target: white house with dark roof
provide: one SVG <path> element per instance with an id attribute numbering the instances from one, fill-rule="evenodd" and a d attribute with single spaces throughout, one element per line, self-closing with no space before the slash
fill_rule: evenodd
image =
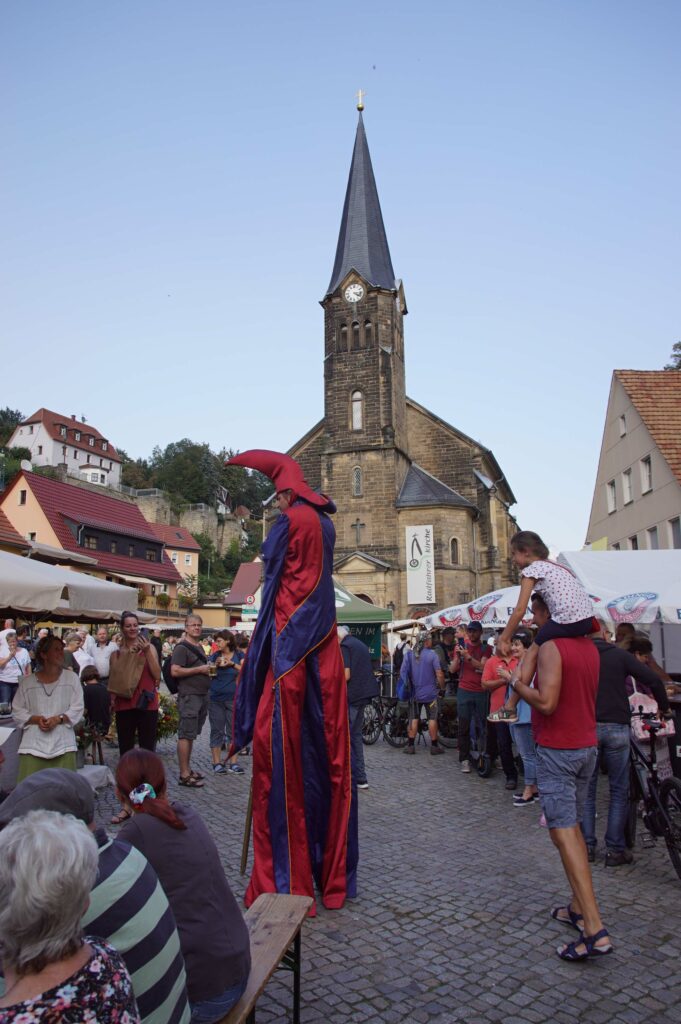
<path id="1" fill-rule="evenodd" d="M 112 443 L 85 419 L 53 412 L 42 407 L 37 412 L 23 420 L 14 431 L 8 442 L 8 447 L 26 448 L 31 452 L 30 461 L 34 467 L 56 467 L 65 464 L 67 474 L 89 483 L 119 490 L 121 479 L 121 459 Z"/>

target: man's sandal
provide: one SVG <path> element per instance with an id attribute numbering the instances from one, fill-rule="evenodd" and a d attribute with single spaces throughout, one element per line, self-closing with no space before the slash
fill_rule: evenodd
<path id="1" fill-rule="evenodd" d="M 201 788 L 205 785 L 203 779 L 197 779 L 191 774 L 184 777 L 180 776 L 178 779 L 178 783 L 180 786 L 192 788 Z"/>
<path id="2" fill-rule="evenodd" d="M 583 916 L 574 912 L 569 904 L 563 908 L 563 906 L 555 907 L 551 912 L 551 918 L 559 922 L 573 927 L 581 933 L 583 930 Z"/>
<path id="3" fill-rule="evenodd" d="M 575 941 L 557 949 L 556 953 L 561 959 L 572 962 L 580 962 L 589 959 L 608 955 L 613 952 L 613 946 L 610 942 L 605 946 L 597 946 L 596 942 L 604 938 L 610 938 L 607 929 L 602 929 L 593 936 L 583 936 Z M 577 946 L 584 946 L 584 952 L 578 951 Z"/>
<path id="4" fill-rule="evenodd" d="M 201 773 L 193 770 L 190 771 L 190 776 L 196 780 L 205 780 L 205 776 Z"/>
<path id="5" fill-rule="evenodd" d="M 127 820 L 132 817 L 132 813 L 123 807 L 119 812 L 110 819 L 110 823 L 114 825 L 119 825 Z"/>

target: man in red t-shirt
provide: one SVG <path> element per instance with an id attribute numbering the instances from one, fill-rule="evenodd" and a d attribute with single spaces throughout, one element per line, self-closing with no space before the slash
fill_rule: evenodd
<path id="1" fill-rule="evenodd" d="M 571 961 L 606 955 L 613 950 L 609 935 L 603 924 L 595 897 L 585 842 L 580 826 L 589 783 L 597 757 L 596 706 L 600 664 L 598 650 L 589 638 L 559 639 L 544 643 L 540 649 L 537 671 L 537 689 L 532 689 L 519 681 L 513 681 L 514 690 L 532 707 L 532 725 L 537 748 L 537 780 L 542 806 L 553 843 L 558 849 L 571 891 L 571 897 L 566 907 L 556 907 L 550 916 L 581 931 L 580 938 L 555 950 L 560 958 Z"/>
<path id="2" fill-rule="evenodd" d="M 459 672 L 457 697 L 459 761 L 462 773 L 470 773 L 470 733 L 471 721 L 477 719 L 479 730 L 486 728 L 488 697 L 481 684 L 482 673 L 488 656 L 488 648 L 481 643 L 482 627 L 478 621 L 471 621 L 466 627 L 466 639 L 462 646 L 459 642 L 449 669 L 453 673 Z"/>

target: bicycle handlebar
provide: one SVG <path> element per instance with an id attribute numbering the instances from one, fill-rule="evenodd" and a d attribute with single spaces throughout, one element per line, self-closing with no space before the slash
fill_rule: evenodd
<path id="1" fill-rule="evenodd" d="M 641 705 L 638 712 L 631 711 L 631 717 L 638 717 L 645 721 L 644 727 L 647 731 L 656 732 L 660 729 L 664 728 L 664 724 L 661 719 L 659 712 L 644 712 Z"/>

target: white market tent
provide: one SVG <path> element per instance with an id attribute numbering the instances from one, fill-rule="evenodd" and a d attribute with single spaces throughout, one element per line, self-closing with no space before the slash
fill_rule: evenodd
<path id="1" fill-rule="evenodd" d="M 0 551 L 0 609 L 34 617 L 45 616 L 70 621 L 76 619 L 95 621 L 105 621 L 119 618 L 124 610 L 137 611 L 137 589 L 108 582 L 89 575 Z"/>
<path id="2" fill-rule="evenodd" d="M 681 629 L 675 628 L 681 625 L 681 550 L 634 551 L 585 551 L 561 552 L 556 560 L 571 569 L 592 596 L 595 613 L 614 626 L 623 621 L 646 627 L 656 648 L 669 666 L 681 665 Z M 477 620 L 489 630 L 506 626 L 519 597 L 520 587 L 514 586 L 485 594 L 472 602 L 439 610 L 420 620 L 431 629 Z M 526 621 L 532 619 L 529 611 Z"/>
<path id="3" fill-rule="evenodd" d="M 503 628 L 508 622 L 511 614 L 515 608 L 520 594 L 520 586 L 516 585 L 490 592 L 468 603 L 460 604 L 432 613 L 420 621 L 429 628 L 438 628 L 453 627 L 473 621 L 478 621 L 487 629 Z M 533 617 L 529 607 L 523 622 L 529 623 Z"/>
<path id="4" fill-rule="evenodd" d="M 613 623 L 626 622 L 648 624 L 657 620 L 669 624 L 681 624 L 681 550 L 609 551 L 583 551 L 559 553 L 557 561 L 571 569 L 593 598 L 596 614 Z"/>

